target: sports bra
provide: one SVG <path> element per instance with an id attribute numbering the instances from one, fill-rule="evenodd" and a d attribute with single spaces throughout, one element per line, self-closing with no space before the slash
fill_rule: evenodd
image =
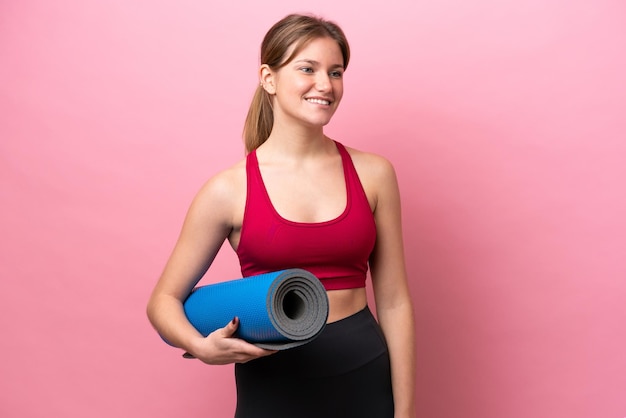
<path id="1" fill-rule="evenodd" d="M 290 221 L 282 217 L 273 206 L 262 179 L 255 150 L 249 153 L 246 160 L 247 186 L 246 203 L 239 244 L 236 252 L 238 256 L 243 277 L 247 277 L 292 268 L 300 268 L 310 272 L 319 278 L 326 290 L 348 289 L 365 287 L 369 258 L 376 242 L 376 227 L 374 217 L 365 193 L 349 154 L 342 144 L 335 141 L 338 150 L 341 155 L 347 192 L 347 204 L 342 214 L 332 220 L 315 223 L 306 223 Z"/>

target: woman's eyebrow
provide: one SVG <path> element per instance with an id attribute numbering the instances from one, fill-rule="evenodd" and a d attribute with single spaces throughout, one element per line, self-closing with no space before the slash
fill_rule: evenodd
<path id="1" fill-rule="evenodd" d="M 293 62 L 296 63 L 307 63 L 313 66 L 320 66 L 320 63 L 317 61 L 312 59 L 308 59 L 304 58 L 306 59 L 300 59 Z M 330 68 L 335 69 L 335 68 L 339 68 L 343 69 L 344 68 L 342 64 L 335 64 L 330 66 Z"/>

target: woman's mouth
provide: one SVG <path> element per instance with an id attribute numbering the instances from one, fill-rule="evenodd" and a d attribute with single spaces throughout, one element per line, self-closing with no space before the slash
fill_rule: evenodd
<path id="1" fill-rule="evenodd" d="M 316 98 L 308 98 L 305 100 L 311 103 L 322 105 L 330 105 L 331 102 L 328 100 Z"/>

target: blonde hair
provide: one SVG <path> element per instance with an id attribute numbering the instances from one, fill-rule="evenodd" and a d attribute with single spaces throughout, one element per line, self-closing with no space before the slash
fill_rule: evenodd
<path id="1" fill-rule="evenodd" d="M 273 25 L 266 34 L 261 45 L 261 64 L 265 64 L 275 71 L 287 64 L 298 54 L 307 43 L 314 39 L 329 37 L 337 42 L 342 54 L 344 69 L 347 68 L 350 56 L 349 44 L 341 28 L 335 23 L 312 15 L 290 14 Z M 246 152 L 250 152 L 260 146 L 270 135 L 274 123 L 271 97 L 263 87 L 259 85 L 256 90 L 245 121 L 243 135 Z M 293 44 L 290 56 L 286 56 Z"/>

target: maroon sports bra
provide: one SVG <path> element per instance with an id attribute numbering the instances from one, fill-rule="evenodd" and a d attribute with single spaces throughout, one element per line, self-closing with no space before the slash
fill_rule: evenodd
<path id="1" fill-rule="evenodd" d="M 293 222 L 280 216 L 273 206 L 262 179 L 255 150 L 249 153 L 246 160 L 247 182 L 247 198 L 239 244 L 236 252 L 239 258 L 242 275 L 246 277 L 292 268 L 299 268 L 307 270 L 319 278 L 326 290 L 350 289 L 364 287 L 368 268 L 368 261 L 376 240 L 376 227 L 372 211 L 349 154 L 341 143 L 335 142 L 342 159 L 347 193 L 347 204 L 342 214 L 332 220 L 316 223 Z"/>

